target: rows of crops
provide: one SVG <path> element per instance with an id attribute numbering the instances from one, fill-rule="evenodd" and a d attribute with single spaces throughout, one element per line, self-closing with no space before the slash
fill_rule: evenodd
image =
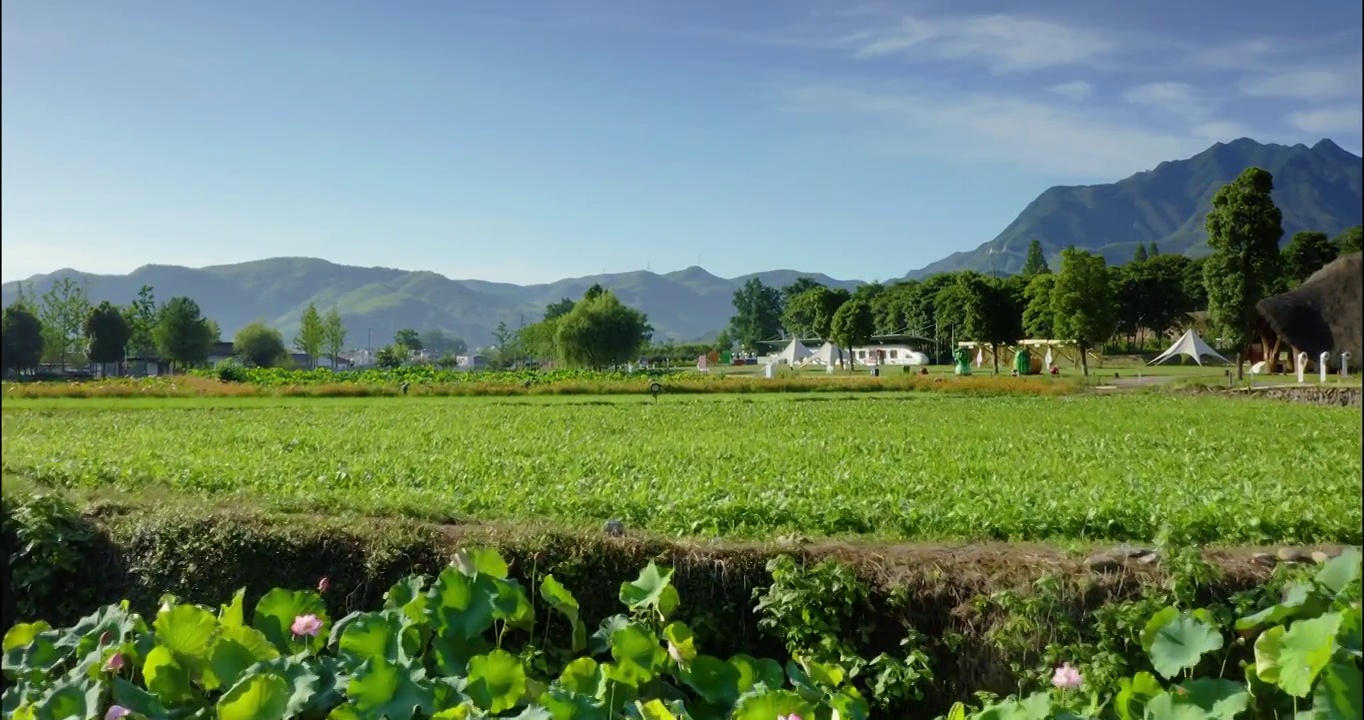
<path id="1" fill-rule="evenodd" d="M 490 383 L 499 384 L 512 383 L 615 382 L 664 375 L 661 371 L 646 372 L 602 371 L 575 369 L 491 371 L 485 370 L 470 372 L 424 365 L 390 368 L 370 368 L 335 372 L 328 369 L 233 368 L 247 383 L 269 387 L 296 385 L 322 385 L 347 383 L 376 385 Z M 192 371 L 198 376 L 215 377 L 221 374 L 216 369 Z"/>
<path id="2" fill-rule="evenodd" d="M 212 494 L 243 493 L 274 507 L 314 511 L 406 512 L 431 517 L 506 519 L 546 518 L 574 526 L 620 517 L 628 526 L 670 533 L 758 537 L 862 534 L 887 538 L 977 538 L 1032 539 L 1071 537 L 1149 539 L 1166 523 L 1201 541 L 1361 541 L 1361 419 L 1357 411 L 1260 402 L 1132 395 L 1123 397 L 973 398 L 930 396 L 812 402 L 673 401 L 660 403 L 548 404 L 412 399 L 315 401 L 232 407 L 228 400 L 134 409 L 103 401 L 98 410 L 8 405 L 3 414 L 3 470 L 46 482 L 133 490 L 163 487 Z"/>

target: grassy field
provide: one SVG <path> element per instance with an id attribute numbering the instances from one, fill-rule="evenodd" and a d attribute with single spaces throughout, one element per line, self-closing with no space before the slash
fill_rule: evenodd
<path id="1" fill-rule="evenodd" d="M 165 492 L 302 512 L 404 514 L 444 521 L 493 520 L 587 528 L 618 517 L 629 527 L 671 534 L 767 539 L 786 534 L 884 539 L 1150 539 L 1166 524 L 1203 543 L 1361 542 L 1361 419 L 1357 410 L 1258 401 L 1149 395 L 977 398 L 926 393 L 884 394 L 850 399 L 835 394 L 669 397 L 658 403 L 638 398 L 476 398 L 6 400 L 3 410 L 3 471 L 46 484 L 153 496 Z"/>

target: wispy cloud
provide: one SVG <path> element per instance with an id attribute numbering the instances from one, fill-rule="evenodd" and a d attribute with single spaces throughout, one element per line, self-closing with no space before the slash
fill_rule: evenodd
<path id="1" fill-rule="evenodd" d="M 1095 113 L 1077 111 L 1022 97 L 984 94 L 961 96 L 929 91 L 883 91 L 825 85 L 799 88 L 787 94 L 787 110 L 810 113 L 839 114 L 865 121 L 858 134 L 874 137 L 877 148 L 907 154 L 935 154 L 970 162 L 1020 164 L 1042 171 L 1087 179 L 1111 180 L 1148 168 L 1160 160 L 1186 156 L 1206 147 L 1208 141 L 1194 134 L 1182 135 L 1157 132 Z"/>
<path id="2" fill-rule="evenodd" d="M 1364 114 L 1359 106 L 1354 105 L 1294 112 L 1289 114 L 1288 119 L 1292 125 L 1306 132 L 1328 134 L 1332 133 L 1359 132 L 1364 121 Z"/>
<path id="3" fill-rule="evenodd" d="M 1207 112 L 1210 104 L 1204 96 L 1190 84 L 1179 82 L 1163 81 L 1144 84 L 1129 88 L 1123 92 L 1122 96 L 1125 101 L 1132 104 L 1155 108 L 1179 115 L 1190 115 L 1201 116 Z"/>
<path id="4" fill-rule="evenodd" d="M 1243 93 L 1253 96 L 1285 97 L 1311 100 L 1328 99 L 1360 94 L 1360 67 L 1356 65 L 1332 70 L 1324 69 L 1301 69 L 1265 74 L 1244 78 L 1239 86 Z"/>
<path id="5" fill-rule="evenodd" d="M 1191 136 L 1212 140 L 1223 141 L 1252 134 L 1252 130 L 1242 124 L 1217 117 L 1219 102 L 1212 92 L 1200 89 L 1188 83 L 1168 81 L 1160 81 L 1130 87 L 1122 93 L 1122 99 L 1127 103 L 1185 122 Z"/>
<path id="6" fill-rule="evenodd" d="M 1051 92 L 1062 97 L 1075 101 L 1083 100 L 1091 95 L 1094 89 L 1092 83 L 1080 80 L 1076 80 L 1055 85 L 1049 88 Z"/>
<path id="7" fill-rule="evenodd" d="M 1112 51 L 1114 45 L 1099 33 L 1046 20 L 1003 14 L 978 16 L 948 16 L 938 17 L 900 16 L 892 21 L 879 20 L 875 26 L 846 36 L 835 42 L 858 58 L 900 57 L 911 59 L 949 60 L 976 63 L 998 73 L 1025 71 L 1088 63 Z"/>

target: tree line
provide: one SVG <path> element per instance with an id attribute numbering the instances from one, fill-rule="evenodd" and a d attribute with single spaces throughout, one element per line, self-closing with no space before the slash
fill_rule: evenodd
<path id="1" fill-rule="evenodd" d="M 991 345 L 994 349 L 1026 338 L 1051 339 L 1075 343 L 1081 351 L 1107 345 L 1143 348 L 1149 338 L 1161 342 L 1190 323 L 1191 312 L 1207 311 L 1214 332 L 1242 352 L 1248 344 L 1256 301 L 1298 285 L 1339 255 L 1361 251 L 1361 227 L 1352 227 L 1333 240 L 1321 232 L 1299 232 L 1280 250 L 1283 218 L 1271 199 L 1272 177 L 1262 169 L 1252 167 L 1217 193 L 1207 219 L 1209 255 L 1201 258 L 1162 254 L 1156 244 L 1139 244 L 1130 262 L 1110 267 L 1102 256 L 1069 246 L 1061 253 L 1059 270 L 1050 270 L 1041 243 L 1032 241 L 1021 273 L 1002 277 L 971 271 L 938 274 L 924 279 L 862 285 L 853 290 L 825 287 L 808 276 L 782 288 L 770 287 L 754 277 L 732 296 L 735 312 L 720 340 L 758 353 L 766 342 L 795 338 L 829 340 L 844 349 L 864 344 L 873 336 L 905 334 L 925 338 L 941 349 L 939 362 L 958 340 Z"/>
<path id="2" fill-rule="evenodd" d="M 93 305 L 84 286 L 70 278 L 61 278 L 40 298 L 20 287 L 19 297 L 3 311 L 0 327 L 3 337 L 3 371 L 32 373 L 44 364 L 57 366 L 63 374 L 69 366 L 94 363 L 106 370 L 112 364 L 122 369 L 128 359 L 158 360 L 170 363 L 172 369 L 205 365 L 213 345 L 220 340 L 220 328 L 214 320 L 204 317 L 198 304 L 190 297 L 177 296 L 158 304 L 152 286 L 143 286 L 133 301 L 121 307 L 106 300 Z M 324 316 L 311 303 L 303 314 L 299 331 L 291 346 L 308 356 L 310 365 L 325 354 L 335 360 L 345 345 L 346 329 L 335 307 Z M 233 338 L 233 353 L 245 364 L 266 367 L 280 365 L 292 360 L 281 333 L 257 320 L 239 330 Z"/>
<path id="3" fill-rule="evenodd" d="M 218 324 L 203 316 L 197 303 L 189 297 L 175 297 L 162 304 L 156 303 L 153 287 L 143 286 L 134 300 L 124 307 L 105 301 L 92 305 L 83 286 L 70 277 L 55 282 L 48 292 L 38 298 L 20 288 L 19 297 L 3 311 L 0 330 L 3 335 L 3 371 L 32 372 L 45 363 L 58 366 L 63 373 L 72 364 L 122 365 L 128 357 L 155 357 L 183 367 L 202 363 L 219 334 Z"/>
<path id="4" fill-rule="evenodd" d="M 330 359 L 332 368 L 336 368 L 341 353 L 345 348 L 347 331 L 338 309 L 334 306 L 324 315 L 311 302 L 301 314 L 299 330 L 292 342 L 292 348 L 306 356 L 309 367 L 316 367 L 319 359 L 325 357 Z M 265 367 L 291 366 L 293 362 L 291 351 L 280 331 L 258 320 L 239 329 L 233 339 L 233 354 L 248 366 Z"/>

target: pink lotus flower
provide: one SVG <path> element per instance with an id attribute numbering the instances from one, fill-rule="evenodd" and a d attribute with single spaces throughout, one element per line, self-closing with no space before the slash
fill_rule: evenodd
<path id="1" fill-rule="evenodd" d="M 322 622 L 315 614 L 304 614 L 296 617 L 291 626 L 291 632 L 295 637 L 308 636 L 314 637 L 318 635 L 322 627 Z"/>
<path id="2" fill-rule="evenodd" d="M 125 666 L 125 658 L 123 653 L 115 651 L 106 661 L 104 665 L 104 670 L 113 673 L 117 673 Z"/>
<path id="3" fill-rule="evenodd" d="M 319 594 L 325 594 L 330 586 L 330 582 L 328 577 L 324 576 L 319 580 L 317 587 Z"/>
<path id="4" fill-rule="evenodd" d="M 792 713 L 788 715 L 778 715 L 777 720 L 802 720 L 800 715 Z"/>
<path id="5" fill-rule="evenodd" d="M 1072 690 L 1078 688 L 1081 684 L 1083 679 L 1078 669 L 1067 663 L 1065 663 L 1056 669 L 1052 679 L 1052 684 L 1056 687 L 1065 690 Z"/>
<path id="6" fill-rule="evenodd" d="M 121 720 L 127 717 L 131 714 L 130 710 L 124 707 L 118 705 L 114 705 L 109 708 L 104 717 L 104 720 Z"/>

